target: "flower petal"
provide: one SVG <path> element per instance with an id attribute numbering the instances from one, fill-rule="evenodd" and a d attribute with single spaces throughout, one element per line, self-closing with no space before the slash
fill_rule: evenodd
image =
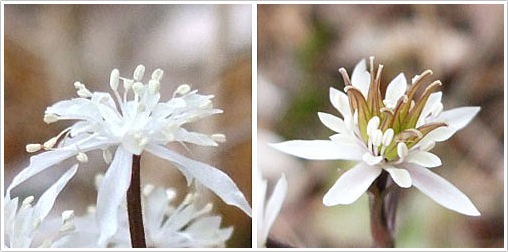
<path id="1" fill-rule="evenodd" d="M 476 208 L 467 196 L 460 191 L 453 185 L 443 178 L 426 168 L 416 165 L 405 164 L 405 167 L 410 174 L 413 182 L 413 185 L 440 205 L 466 215 L 479 216 L 480 212 Z"/>
<path id="2" fill-rule="evenodd" d="M 366 64 L 365 59 L 362 59 L 355 67 L 352 74 L 351 81 L 353 86 L 359 89 L 364 97 L 367 98 L 368 93 L 370 84 L 370 76 L 369 72 L 366 71 Z"/>
<path id="3" fill-rule="evenodd" d="M 287 182 L 286 178 L 283 173 L 281 177 L 278 181 L 269 199 L 268 199 L 264 213 L 263 222 L 263 229 L 264 233 L 263 233 L 261 238 L 266 242 L 268 235 L 270 229 L 279 213 L 285 197 L 287 193 Z"/>
<path id="4" fill-rule="evenodd" d="M 453 136 L 457 130 L 455 128 L 451 127 L 447 127 L 443 126 L 435 129 L 428 133 L 420 142 L 423 142 L 423 140 L 430 140 L 438 142 L 441 142 L 446 140 Z"/>
<path id="5" fill-rule="evenodd" d="M 66 172 L 48 189 L 42 194 L 37 203 L 34 207 L 33 218 L 37 218 L 40 220 L 44 219 L 50 211 L 54 204 L 56 199 L 59 194 L 69 181 L 75 174 L 77 172 L 78 164 L 75 164 Z"/>
<path id="6" fill-rule="evenodd" d="M 399 98 L 404 94 L 407 88 L 407 82 L 405 77 L 403 73 L 401 73 L 398 75 L 388 84 L 386 92 L 385 99 L 391 101 L 394 107 Z"/>
<path id="7" fill-rule="evenodd" d="M 460 108 L 450 109 L 452 110 L 443 111 L 441 114 L 435 121 L 439 121 L 444 122 L 448 124 L 448 126 L 455 128 L 457 130 L 459 130 L 465 127 L 476 115 L 480 110 L 480 107 L 458 107 Z"/>
<path id="8" fill-rule="evenodd" d="M 122 146 L 119 146 L 116 151 L 115 155 L 111 164 L 105 174 L 98 191 L 96 214 L 96 219 L 101 233 L 98 243 L 100 247 L 107 243 L 109 238 L 114 235 L 117 230 L 118 224 L 118 214 L 119 206 L 122 204 L 131 181 L 132 163 L 133 155 L 125 150 Z"/>
<path id="9" fill-rule="evenodd" d="M 179 141 L 192 143 L 197 145 L 208 146 L 217 146 L 218 144 L 214 141 L 211 138 L 211 137 L 205 134 L 194 132 L 190 132 L 184 129 L 179 127 L 175 133 L 176 142 L 177 141 Z"/>
<path id="10" fill-rule="evenodd" d="M 348 204 L 352 203 L 358 199 L 368 188 L 377 177 L 378 177 L 382 170 L 377 167 L 370 166 L 362 162 L 351 169 L 345 172 L 336 182 L 325 195 L 323 199 L 323 204 L 327 206 L 331 206 L 339 204 Z"/>
<path id="11" fill-rule="evenodd" d="M 410 175 L 407 170 L 393 167 L 387 167 L 385 168 L 384 168 L 390 175 L 394 182 L 401 187 L 406 188 L 411 187 L 412 181 Z"/>
<path id="12" fill-rule="evenodd" d="M 383 156 L 374 156 L 369 152 L 365 152 L 363 156 L 362 155 L 362 160 L 369 165 L 375 165 L 379 163 L 383 160 Z"/>
<path id="13" fill-rule="evenodd" d="M 409 155 L 405 158 L 405 162 L 418 164 L 419 165 L 430 168 L 439 166 L 442 164 L 440 158 L 436 155 L 432 153 L 425 151 L 414 151 L 409 153 Z"/>
<path id="14" fill-rule="evenodd" d="M 45 113 L 58 115 L 60 119 L 75 119 L 90 120 L 97 121 L 101 119 L 101 117 L 95 106 L 89 99 L 81 98 L 73 98 L 75 99 L 60 101 L 51 106 L 46 109 Z"/>
<path id="15" fill-rule="evenodd" d="M 330 129 L 336 132 L 340 133 L 344 133 L 346 132 L 346 128 L 345 124 L 343 120 L 333 115 L 327 113 L 319 112 L 318 113 L 319 118 L 324 125 Z"/>
<path id="16" fill-rule="evenodd" d="M 343 117 L 351 117 L 351 111 L 349 103 L 349 100 L 346 94 L 332 87 L 330 87 L 330 93 L 329 91 L 330 100 L 333 106 L 340 112 Z"/>
<path id="17" fill-rule="evenodd" d="M 273 147 L 278 150 L 301 158 L 313 160 L 334 160 L 338 159 L 351 160 L 361 160 L 362 153 L 356 148 L 351 148 L 351 146 L 338 144 L 329 140 L 293 140 L 269 145 Z"/>
<path id="18" fill-rule="evenodd" d="M 416 127 L 420 127 L 421 125 L 425 124 L 425 120 L 427 117 L 432 111 L 436 105 L 436 104 L 441 102 L 442 96 L 442 92 L 436 92 L 431 94 L 430 94 L 428 99 L 423 109 L 417 122 Z"/>
<path id="19" fill-rule="evenodd" d="M 242 192 L 238 188 L 232 179 L 225 173 L 218 169 L 208 165 L 188 158 L 159 145 L 149 144 L 145 149 L 149 152 L 159 157 L 175 163 L 177 168 L 185 174 L 192 177 L 215 193 L 226 203 L 238 207 L 250 216 L 251 216 L 251 209 Z"/>

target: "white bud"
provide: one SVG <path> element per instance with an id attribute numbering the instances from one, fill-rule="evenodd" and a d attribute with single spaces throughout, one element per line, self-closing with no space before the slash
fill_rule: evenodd
<path id="1" fill-rule="evenodd" d="M 394 132 L 392 128 L 390 128 L 386 130 L 383 136 L 382 143 L 385 146 L 389 146 L 394 136 Z"/>
<path id="2" fill-rule="evenodd" d="M 46 150 L 48 150 L 52 148 L 53 148 L 53 147 L 56 143 L 58 139 L 58 136 L 57 136 L 55 137 L 54 137 L 50 139 L 43 144 L 43 148 Z"/>
<path id="3" fill-rule="evenodd" d="M 378 130 L 374 130 L 373 132 L 372 139 L 373 137 L 372 142 L 374 146 L 380 146 L 382 142 L 383 136 L 383 134 L 381 130 L 377 129 Z"/>
<path id="4" fill-rule="evenodd" d="M 79 162 L 84 163 L 88 162 L 88 158 L 86 154 L 82 152 L 79 152 L 76 157 Z"/>
<path id="5" fill-rule="evenodd" d="M 62 217 L 63 222 L 65 222 L 69 220 L 74 218 L 74 210 L 65 210 L 67 211 L 63 211 L 61 215 Z"/>
<path id="6" fill-rule="evenodd" d="M 117 69 L 113 69 L 110 76 L 110 86 L 112 90 L 117 90 L 119 85 L 119 70 Z"/>
<path id="7" fill-rule="evenodd" d="M 56 115 L 51 113 L 46 113 L 43 120 L 48 124 L 55 122 L 59 120 L 59 116 Z"/>
<path id="8" fill-rule="evenodd" d="M 34 200 L 34 196 L 29 196 L 25 198 L 22 203 L 22 207 L 26 208 L 31 207 L 31 204 Z"/>
<path id="9" fill-rule="evenodd" d="M 145 71 L 145 67 L 142 65 L 138 65 L 135 70 L 133 74 L 133 76 L 134 80 L 139 81 L 142 79 Z"/>
<path id="10" fill-rule="evenodd" d="M 191 87 L 187 84 L 183 84 L 179 86 L 178 87 L 176 91 L 174 92 L 181 95 L 184 95 L 188 93 L 189 91 L 190 93 Z"/>
<path id="11" fill-rule="evenodd" d="M 378 129 L 380 121 L 379 117 L 375 116 L 371 118 L 368 123 L 367 126 L 366 130 L 368 135 L 371 137 L 374 132 L 374 130 Z"/>
<path id="12" fill-rule="evenodd" d="M 155 69 L 157 70 L 154 70 L 151 76 L 152 81 L 153 80 L 160 81 L 162 78 L 163 74 L 163 70 L 159 69 Z"/>
<path id="13" fill-rule="evenodd" d="M 125 90 L 127 90 L 131 89 L 134 83 L 134 80 L 128 79 L 124 79 L 123 82 L 123 86 Z"/>
<path id="14" fill-rule="evenodd" d="M 212 134 L 211 136 L 212 140 L 214 140 L 216 142 L 222 143 L 226 142 L 226 136 L 223 134 Z"/>
<path id="15" fill-rule="evenodd" d="M 138 95 L 142 95 L 144 88 L 143 84 L 140 82 L 135 82 L 132 87 L 134 92 Z"/>
<path id="16" fill-rule="evenodd" d="M 407 157 L 408 153 L 408 149 L 406 144 L 404 143 L 398 143 L 397 147 L 397 151 L 398 155 L 401 159 L 405 159 L 403 158 Z"/>
<path id="17" fill-rule="evenodd" d="M 112 153 L 108 150 L 110 149 L 106 149 L 104 150 L 103 151 L 103 158 L 106 164 L 110 164 L 112 160 Z"/>
<path id="18" fill-rule="evenodd" d="M 42 149 L 42 145 L 40 144 L 29 144 L 27 145 L 26 146 L 26 150 L 29 154 L 30 153 L 36 152 Z"/>
<path id="19" fill-rule="evenodd" d="M 151 80 L 150 80 L 148 84 L 150 92 L 153 94 L 157 93 L 158 91 L 159 93 L 160 87 L 160 82 L 157 80 L 153 79 Z"/>

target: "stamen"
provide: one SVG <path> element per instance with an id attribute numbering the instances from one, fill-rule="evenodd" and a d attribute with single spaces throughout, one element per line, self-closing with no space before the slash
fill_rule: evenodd
<path id="1" fill-rule="evenodd" d="M 388 128 L 383 135 L 382 142 L 383 146 L 389 146 L 392 140 L 393 140 L 394 134 L 394 130 L 392 128 Z"/>
<path id="2" fill-rule="evenodd" d="M 369 121 L 367 125 L 367 133 L 371 138 L 373 133 L 373 131 L 379 128 L 380 118 L 377 116 L 373 116 Z"/>
<path id="3" fill-rule="evenodd" d="M 211 137 L 213 141 L 217 142 L 222 143 L 226 142 L 226 136 L 223 134 L 212 134 Z"/>
<path id="4" fill-rule="evenodd" d="M 48 150 L 52 149 L 55 144 L 56 144 L 59 137 L 60 136 L 55 136 L 57 137 L 54 137 L 50 139 L 43 144 L 43 148 L 46 150 Z"/>
<path id="5" fill-rule="evenodd" d="M 50 113 L 46 113 L 43 120 L 48 124 L 53 123 L 59 120 L 59 116 L 55 114 Z"/>
<path id="6" fill-rule="evenodd" d="M 154 79 L 150 80 L 148 84 L 149 88 L 149 89 L 152 95 L 153 94 L 158 93 L 160 89 L 160 82 L 158 80 Z"/>
<path id="7" fill-rule="evenodd" d="M 139 96 L 141 96 L 143 93 L 144 87 L 142 83 L 141 82 L 138 82 L 134 83 L 132 87 L 135 94 Z"/>
<path id="8" fill-rule="evenodd" d="M 119 70 L 117 69 L 113 69 L 110 76 L 110 86 L 112 90 L 116 91 L 118 89 L 119 83 Z"/>
<path id="9" fill-rule="evenodd" d="M 373 131 L 373 135 L 372 136 L 373 140 L 373 144 L 377 150 L 377 147 L 381 145 L 383 137 L 383 132 L 381 130 L 377 129 Z"/>
<path id="10" fill-rule="evenodd" d="M 31 207 L 31 204 L 34 200 L 34 196 L 29 196 L 25 198 L 22 203 L 22 208 L 26 209 L 27 208 Z"/>
<path id="11" fill-rule="evenodd" d="M 159 69 L 155 69 L 157 70 L 154 70 L 151 76 L 151 79 L 158 81 L 160 81 L 162 78 L 163 74 L 163 70 Z"/>
<path id="12" fill-rule="evenodd" d="M 37 151 L 41 150 L 43 146 L 40 144 L 29 144 L 27 145 L 26 146 L 26 151 L 29 153 L 37 152 Z"/>
<path id="13" fill-rule="evenodd" d="M 343 67 L 338 70 L 339 72 L 342 76 L 346 86 L 352 86 L 349 76 L 345 68 L 344 69 Z"/>
<path id="14" fill-rule="evenodd" d="M 142 79 L 145 71 L 145 67 L 142 65 L 138 65 L 135 70 L 133 74 L 133 76 L 134 80 L 139 81 Z"/>
<path id="15" fill-rule="evenodd" d="M 80 89 L 85 88 L 85 85 L 79 82 L 80 81 L 75 81 L 77 82 L 74 82 L 74 86 L 76 89 Z"/>
<path id="16" fill-rule="evenodd" d="M 74 210 L 65 210 L 67 211 L 63 211 L 61 215 L 62 217 L 63 222 L 69 221 L 70 220 L 74 218 Z"/>
<path id="17" fill-rule="evenodd" d="M 143 188 L 142 193 L 144 197 L 148 197 L 153 191 L 155 187 L 153 184 L 146 184 Z"/>
<path id="18" fill-rule="evenodd" d="M 408 153 L 408 149 L 405 143 L 398 143 L 397 148 L 397 153 L 401 160 L 405 159 L 407 157 Z"/>
<path id="19" fill-rule="evenodd" d="M 82 152 L 79 152 L 76 157 L 79 162 L 84 163 L 88 162 L 88 158 L 86 154 Z"/>
<path id="20" fill-rule="evenodd" d="M 173 96 L 177 95 L 175 94 L 186 95 L 189 91 L 190 93 L 191 88 L 188 84 L 183 84 L 179 86 L 178 87 L 176 91 L 175 91 Z"/>

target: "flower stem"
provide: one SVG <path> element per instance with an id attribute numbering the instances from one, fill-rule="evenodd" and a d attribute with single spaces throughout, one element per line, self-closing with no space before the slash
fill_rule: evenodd
<path id="1" fill-rule="evenodd" d="M 395 244 L 393 234 L 395 219 L 395 214 L 398 203 L 399 195 L 399 189 L 389 177 L 388 172 L 384 171 L 377 179 L 376 179 L 368 190 L 369 194 L 370 217 L 371 231 L 375 247 L 393 248 Z"/>
<path id="2" fill-rule="evenodd" d="M 146 248 L 145 236 L 141 204 L 140 179 L 140 165 L 141 155 L 133 155 L 132 172 L 131 179 L 131 183 L 127 192 L 127 198 L 129 222 L 131 241 L 132 248 Z"/>

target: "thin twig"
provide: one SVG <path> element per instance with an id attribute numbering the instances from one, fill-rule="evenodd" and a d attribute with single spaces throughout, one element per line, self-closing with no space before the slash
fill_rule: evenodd
<path id="1" fill-rule="evenodd" d="M 129 224 L 132 248 L 146 248 L 145 236 L 141 204 L 140 179 L 140 163 L 141 155 L 133 155 L 132 172 L 131 179 L 131 183 L 127 192 L 128 213 L 129 219 Z"/>

